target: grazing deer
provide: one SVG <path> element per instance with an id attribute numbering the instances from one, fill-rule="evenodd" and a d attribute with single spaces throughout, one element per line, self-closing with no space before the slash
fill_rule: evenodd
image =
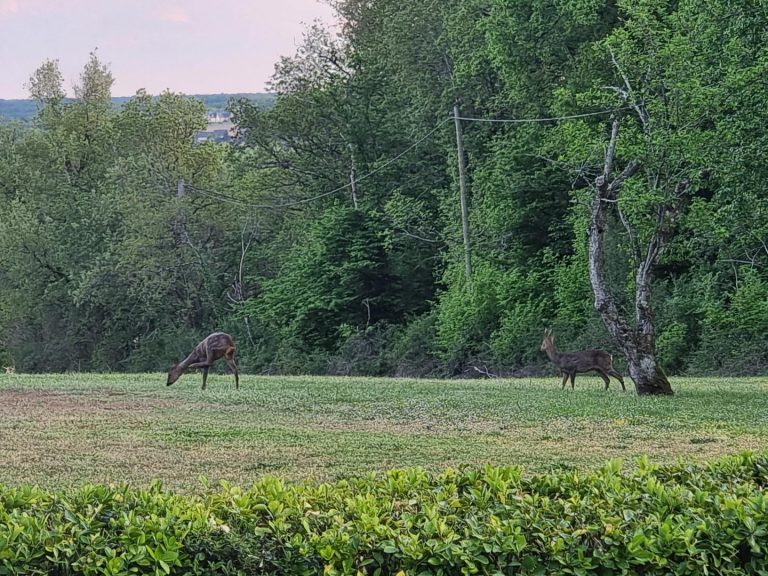
<path id="1" fill-rule="evenodd" d="M 551 330 L 545 328 L 544 337 L 540 350 L 545 351 L 550 360 L 559 368 L 563 376 L 562 385 L 563 390 L 570 376 L 572 389 L 575 388 L 575 374 L 593 371 L 598 373 L 605 383 L 605 390 L 608 390 L 610 381 L 609 376 L 615 377 L 621 384 L 622 390 L 626 390 L 622 376 L 612 368 L 612 356 L 607 351 L 596 349 L 574 352 L 560 352 L 556 349 L 553 335 Z"/>
<path id="2" fill-rule="evenodd" d="M 202 368 L 202 390 L 206 388 L 208 370 L 212 364 L 223 357 L 234 374 L 236 389 L 239 389 L 238 368 L 234 360 L 235 348 L 234 341 L 230 335 L 220 332 L 216 332 L 211 334 L 198 344 L 190 354 L 183 360 L 174 365 L 168 372 L 167 386 L 173 385 L 185 371 L 191 368 Z"/>

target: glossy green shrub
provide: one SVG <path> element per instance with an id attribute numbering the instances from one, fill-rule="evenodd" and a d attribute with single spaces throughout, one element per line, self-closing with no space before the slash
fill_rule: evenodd
<path id="1" fill-rule="evenodd" d="M 27 487 L 0 487 L 0 574 L 333 574 L 768 574 L 768 457 L 744 454 L 706 465 L 657 466 L 643 460 L 627 471 L 616 461 L 593 473 L 567 471 L 525 478 L 515 467 L 454 471 L 433 475 L 418 469 L 390 471 L 386 474 L 330 484 L 287 485 L 277 478 L 265 478 L 247 490 L 223 482 L 219 489 L 194 496 L 170 494 L 154 484 L 148 491 L 121 487 L 88 486 L 64 495 Z"/>

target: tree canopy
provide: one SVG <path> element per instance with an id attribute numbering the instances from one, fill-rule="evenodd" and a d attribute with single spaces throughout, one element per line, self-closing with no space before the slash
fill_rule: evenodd
<path id="1" fill-rule="evenodd" d="M 39 108 L 35 123 L 0 125 L 0 362 L 24 370 L 159 370 L 214 328 L 231 332 L 238 343 L 242 367 L 249 371 L 394 375 L 516 374 L 551 370 L 539 348 L 545 326 L 553 329 L 563 350 L 600 347 L 623 354 L 622 333 L 653 340 L 648 349 L 664 373 L 757 374 L 768 369 L 768 180 L 761 160 L 768 145 L 765 116 L 768 16 L 759 1 L 566 0 L 335 0 L 343 26 L 335 33 L 313 24 L 295 53 L 276 63 L 273 106 L 235 97 L 228 104 L 238 127 L 234 145 L 194 144 L 193 133 L 205 126 L 205 106 L 192 96 L 138 93 L 117 109 L 110 105 L 111 71 L 92 53 L 71 98 L 67 100 L 56 61 L 47 61 L 31 75 L 28 87 Z M 620 177 L 621 188 L 603 196 L 601 269 L 620 323 L 606 329 L 604 310 L 597 310 L 590 274 L 591 212 L 612 145 L 609 183 Z M 466 284 L 455 133 L 450 119 L 454 104 L 460 107 L 466 148 L 473 265 L 471 291 Z"/>

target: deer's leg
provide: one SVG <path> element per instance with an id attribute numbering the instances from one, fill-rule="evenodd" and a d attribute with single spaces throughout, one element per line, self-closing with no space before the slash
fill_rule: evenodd
<path id="1" fill-rule="evenodd" d="M 575 378 L 576 372 L 574 371 L 575 372 L 571 372 L 570 375 L 572 390 L 575 390 Z"/>
<path id="2" fill-rule="evenodd" d="M 239 389 L 239 378 L 238 367 L 234 359 L 235 349 L 234 347 L 229 347 L 224 353 L 224 358 L 228 365 L 232 371 L 235 377 L 236 389 Z"/>
<path id="3" fill-rule="evenodd" d="M 569 375 L 567 372 L 562 372 L 563 376 L 561 389 L 564 389 L 566 385 Z"/>
<path id="4" fill-rule="evenodd" d="M 216 360 L 210 351 L 206 351 L 206 356 L 204 360 L 193 363 L 188 365 L 187 368 L 210 368 Z"/>
<path id="5" fill-rule="evenodd" d="M 626 391 L 625 384 L 622 375 L 613 369 L 611 369 L 608 374 L 616 378 L 620 383 L 623 391 Z"/>
<path id="6" fill-rule="evenodd" d="M 209 369 L 208 366 L 204 366 L 203 368 L 202 366 L 202 390 L 205 390 L 206 388 L 208 372 Z"/>
<path id="7" fill-rule="evenodd" d="M 597 371 L 600 376 L 604 381 L 605 385 L 606 392 L 609 388 L 610 379 L 604 370 L 597 370 Z"/>
<path id="8" fill-rule="evenodd" d="M 225 360 L 232 371 L 234 375 L 235 379 L 236 389 L 239 389 L 239 381 L 238 368 L 236 363 L 233 357 L 225 357 Z"/>

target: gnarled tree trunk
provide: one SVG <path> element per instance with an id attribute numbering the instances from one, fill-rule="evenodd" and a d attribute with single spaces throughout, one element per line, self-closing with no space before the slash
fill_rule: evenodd
<path id="1" fill-rule="evenodd" d="M 633 354 L 628 358 L 628 363 L 629 375 L 635 384 L 636 390 L 639 395 L 669 395 L 674 394 L 666 375 L 657 362 L 653 351 L 647 351 L 635 350 Z"/>
<path id="2" fill-rule="evenodd" d="M 589 238 L 589 259 L 590 279 L 595 296 L 595 306 L 608 330 L 620 347 L 627 361 L 629 374 L 635 385 L 637 393 L 641 395 L 656 394 L 673 394 L 671 386 L 664 372 L 657 363 L 655 353 L 655 328 L 650 301 L 651 287 L 651 269 L 655 264 L 663 244 L 662 225 L 658 226 L 649 243 L 644 258 L 638 258 L 635 291 L 635 321 L 632 326 L 620 313 L 606 277 L 604 257 L 605 234 L 608 223 L 608 211 L 617 204 L 618 194 L 624 182 L 640 168 L 639 161 L 631 160 L 619 175 L 613 175 L 614 156 L 620 121 L 616 118 L 613 122 L 609 145 L 606 152 L 603 173 L 596 179 L 594 194 L 590 209 Z M 661 225 L 665 207 L 660 205 L 658 218 Z M 632 230 L 619 211 L 620 216 L 631 235 Z"/>

